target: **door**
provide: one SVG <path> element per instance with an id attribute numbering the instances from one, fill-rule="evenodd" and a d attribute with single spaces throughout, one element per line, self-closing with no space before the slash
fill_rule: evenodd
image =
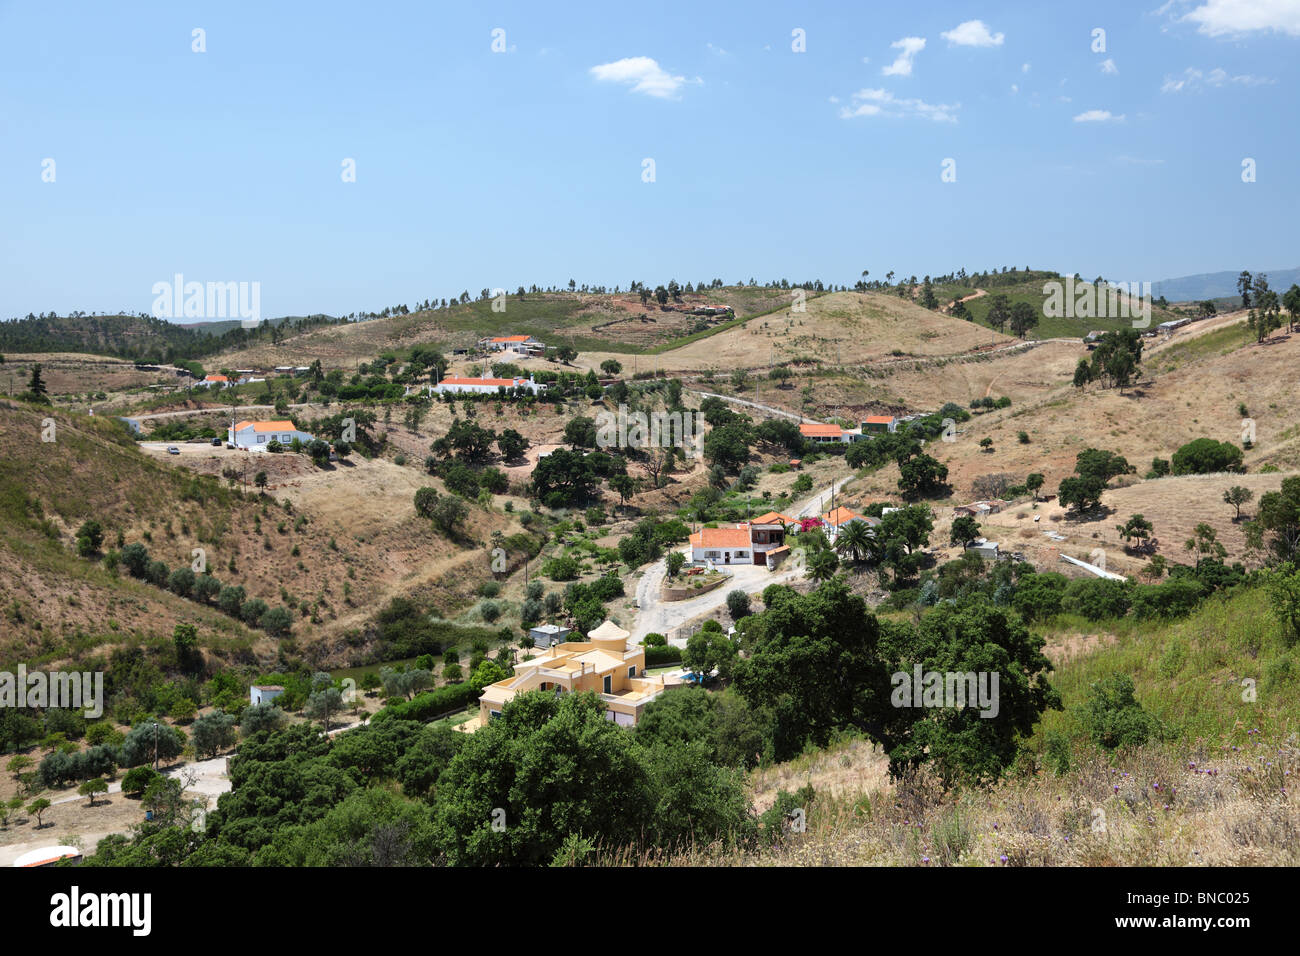
<path id="1" fill-rule="evenodd" d="M 612 675 L 606 675 L 603 679 L 603 691 L 606 695 L 612 693 Z"/>

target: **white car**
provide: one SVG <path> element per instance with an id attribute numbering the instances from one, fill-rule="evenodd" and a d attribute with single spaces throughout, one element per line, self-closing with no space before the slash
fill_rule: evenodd
<path id="1" fill-rule="evenodd" d="M 173 455 L 180 455 L 179 447 L 172 445 L 166 447 L 166 453 Z"/>

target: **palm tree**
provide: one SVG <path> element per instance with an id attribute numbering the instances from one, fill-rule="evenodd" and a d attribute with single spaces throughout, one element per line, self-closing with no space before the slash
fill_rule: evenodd
<path id="1" fill-rule="evenodd" d="M 824 582 L 832 578 L 839 568 L 839 562 L 833 551 L 823 550 L 815 553 L 808 561 L 808 574 L 811 579 L 818 583 Z"/>
<path id="2" fill-rule="evenodd" d="M 848 552 L 851 556 L 853 563 L 857 564 L 861 562 L 870 549 L 871 530 L 864 521 L 853 520 L 844 525 L 841 529 L 835 543 L 835 550 L 839 552 Z"/>

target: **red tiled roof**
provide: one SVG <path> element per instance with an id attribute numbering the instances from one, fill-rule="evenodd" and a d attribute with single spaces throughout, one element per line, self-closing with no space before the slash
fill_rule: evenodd
<path id="1" fill-rule="evenodd" d="M 442 379 L 439 384 L 452 385 L 483 385 L 495 387 L 514 387 L 525 382 L 521 379 L 486 378 L 446 377 Z"/>
<path id="2" fill-rule="evenodd" d="M 840 506 L 833 511 L 827 513 L 822 516 L 822 520 L 829 525 L 837 527 L 855 519 L 861 519 L 861 516 L 847 508 Z"/>
<path id="3" fill-rule="evenodd" d="M 514 336 L 497 337 L 490 340 L 493 342 L 499 342 L 503 343 L 512 342 L 525 342 L 531 337 L 527 335 L 512 335 Z"/>
<path id="4" fill-rule="evenodd" d="M 772 511 L 751 520 L 753 525 L 780 524 L 783 526 L 792 523 L 793 519 L 779 513 Z"/>
<path id="5" fill-rule="evenodd" d="M 832 424 L 800 424 L 799 428 L 801 434 L 807 437 L 840 437 L 842 434 L 842 427 Z"/>
<path id="6" fill-rule="evenodd" d="M 235 432 L 241 431 L 247 427 L 252 426 L 255 432 L 265 432 L 292 431 L 296 430 L 291 421 L 255 421 L 248 420 L 237 423 L 234 427 Z"/>
<path id="7" fill-rule="evenodd" d="M 890 424 L 895 420 L 893 415 L 888 415 L 884 416 L 869 416 L 863 420 L 867 423 L 876 424 Z"/>
<path id="8" fill-rule="evenodd" d="M 690 535 L 690 544 L 695 548 L 712 548 L 721 549 L 748 548 L 751 543 L 751 534 L 748 525 L 737 528 L 705 528 L 694 534 Z"/>

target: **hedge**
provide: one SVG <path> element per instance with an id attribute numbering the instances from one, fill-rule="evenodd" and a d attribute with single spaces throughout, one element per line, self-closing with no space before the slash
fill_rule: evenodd
<path id="1" fill-rule="evenodd" d="M 647 667 L 659 666 L 667 664 L 680 663 L 682 659 L 682 649 L 668 644 L 667 646 L 650 646 L 645 648 L 645 663 Z"/>
<path id="2" fill-rule="evenodd" d="M 393 719 L 426 722 L 458 710 L 477 700 L 480 694 L 468 683 L 448 685 L 419 695 L 411 700 L 397 705 L 386 707 L 371 718 L 371 723 Z"/>

